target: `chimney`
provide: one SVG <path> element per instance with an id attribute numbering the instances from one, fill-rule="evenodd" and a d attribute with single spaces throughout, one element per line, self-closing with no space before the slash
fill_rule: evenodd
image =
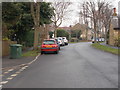
<path id="1" fill-rule="evenodd" d="M 114 11 L 113 16 L 117 16 L 116 9 L 117 8 L 113 8 Z"/>

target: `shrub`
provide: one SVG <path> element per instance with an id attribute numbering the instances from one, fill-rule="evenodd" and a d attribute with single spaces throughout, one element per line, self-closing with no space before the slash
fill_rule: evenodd
<path id="1" fill-rule="evenodd" d="M 115 37 L 115 41 L 114 46 L 120 47 L 120 37 L 116 38 Z"/>

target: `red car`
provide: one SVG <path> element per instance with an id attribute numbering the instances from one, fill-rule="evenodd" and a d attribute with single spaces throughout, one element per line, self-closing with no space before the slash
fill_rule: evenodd
<path id="1" fill-rule="evenodd" d="M 41 54 L 42 54 L 46 52 L 53 52 L 57 54 L 58 54 L 59 50 L 59 47 L 55 39 L 48 39 L 44 40 L 41 46 Z"/>

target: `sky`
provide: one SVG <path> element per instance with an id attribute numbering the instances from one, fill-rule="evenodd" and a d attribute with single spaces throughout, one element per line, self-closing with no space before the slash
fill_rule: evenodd
<path id="1" fill-rule="evenodd" d="M 79 18 L 78 11 L 79 10 L 78 5 L 79 3 L 83 3 L 81 2 L 80 1 L 80 0 L 76 0 L 72 0 L 73 3 L 70 8 L 73 9 L 73 13 L 72 11 L 70 15 L 66 15 L 67 19 L 68 17 L 69 19 L 64 20 L 62 24 L 59 26 L 64 27 L 69 27 L 70 25 L 74 25 L 79 22 Z M 104 0 L 107 1 L 111 2 L 111 3 L 113 6 L 114 7 L 117 9 L 117 13 L 118 11 L 118 3 L 120 0 Z M 82 1 L 83 1 L 85 0 L 81 0 Z"/>
<path id="2" fill-rule="evenodd" d="M 69 9 L 74 10 L 65 16 L 66 17 L 68 18 L 63 21 L 63 23 L 61 24 L 61 27 L 64 27 L 66 26 L 69 27 L 70 25 L 74 25 L 79 22 L 79 15 L 78 16 L 79 8 L 78 8 L 79 3 L 82 3 L 83 1 L 86 1 L 86 0 L 59 0 L 59 3 L 60 1 L 71 2 L 74 3 L 69 7 Z M 118 12 L 118 3 L 120 0 L 104 0 L 108 2 L 111 2 L 111 4 L 113 5 L 113 7 L 115 7 L 117 9 L 117 12 Z M 54 2 L 54 1 L 58 1 L 58 0 L 38 0 L 38 1 L 45 1 L 45 2 Z M 17 1 L 27 2 L 30 1 L 30 0 L 17 0 Z M 10 0 L 0 0 L 0 3 L 1 1 L 6 1 L 6 2 L 9 2 Z M 93 1 L 97 1 L 97 0 L 93 0 Z M 12 1 L 15 1 L 15 0 L 12 0 Z M 32 0 L 31 0 L 32 1 Z M 35 0 L 34 0 L 35 1 Z M 99 0 L 100 1 L 100 0 Z"/>

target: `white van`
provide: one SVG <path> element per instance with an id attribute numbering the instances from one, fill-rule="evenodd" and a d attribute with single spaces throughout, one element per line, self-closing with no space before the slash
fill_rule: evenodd
<path id="1" fill-rule="evenodd" d="M 60 46 L 64 46 L 65 45 L 64 41 L 62 37 L 58 37 L 58 41 L 60 45 Z"/>
<path id="2" fill-rule="evenodd" d="M 65 45 L 68 45 L 68 41 L 66 37 L 62 37 L 64 41 Z"/>

